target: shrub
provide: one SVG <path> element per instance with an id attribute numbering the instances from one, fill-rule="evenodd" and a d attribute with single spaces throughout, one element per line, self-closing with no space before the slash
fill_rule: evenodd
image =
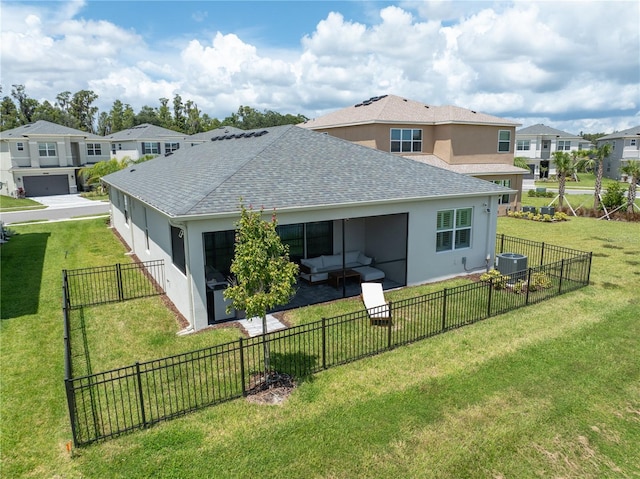
<path id="1" fill-rule="evenodd" d="M 496 269 L 492 268 L 492 269 L 485 273 L 480 276 L 480 280 L 484 282 L 493 282 L 494 289 L 503 289 L 506 287 L 508 276 L 502 274 Z"/>
<path id="2" fill-rule="evenodd" d="M 608 209 L 615 209 L 620 207 L 625 203 L 624 189 L 619 183 L 615 182 L 609 184 L 605 194 L 602 199 L 602 204 Z"/>
<path id="3" fill-rule="evenodd" d="M 529 283 L 529 290 L 533 291 L 550 288 L 552 286 L 552 282 L 545 272 L 536 272 L 531 275 Z"/>

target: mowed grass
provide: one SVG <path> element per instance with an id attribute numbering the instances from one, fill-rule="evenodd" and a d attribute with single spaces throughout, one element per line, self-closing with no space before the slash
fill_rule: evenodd
<path id="1" fill-rule="evenodd" d="M 71 438 L 63 386 L 60 269 L 123 262 L 123 249 L 99 220 L 15 227 L 20 234 L 2 247 L 1 439 L 2 477 L 290 477 L 294 478 L 477 477 L 637 477 L 640 473 L 640 382 L 639 337 L 640 225 L 578 218 L 565 223 L 544 224 L 501 217 L 498 232 L 594 252 L 592 286 L 540 304 L 491 319 L 355 363 L 331 369 L 303 382 L 282 406 L 257 405 L 240 399 L 67 454 L 65 445 Z M 157 299 L 144 301 L 145 315 L 100 332 L 101 336 L 126 335 L 127 329 L 141 328 L 134 348 L 148 353 L 157 342 L 161 351 L 183 346 L 173 336 L 178 327 L 173 318 L 154 303 Z M 30 251 L 45 251 L 39 258 L 13 256 L 20 241 L 29 241 Z M 189 341 L 220 340 L 218 330 L 193 335 Z M 41 262 L 41 278 L 24 278 L 22 272 L 35 270 Z M 113 362 L 129 352 L 113 352 Z"/>
<path id="2" fill-rule="evenodd" d="M 29 198 L 15 198 L 8 196 L 4 195 L 0 195 L 0 211 L 8 212 L 12 211 L 27 210 L 43 209 L 47 207 Z"/>

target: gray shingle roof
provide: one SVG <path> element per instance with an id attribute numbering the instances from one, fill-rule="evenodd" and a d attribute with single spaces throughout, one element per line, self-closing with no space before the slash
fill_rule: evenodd
<path id="1" fill-rule="evenodd" d="M 635 137 L 640 134 L 640 125 L 622 131 L 613 133 L 602 137 L 598 138 L 598 141 L 603 140 L 622 138 L 631 137 Z"/>
<path id="2" fill-rule="evenodd" d="M 32 135 L 61 136 L 78 136 L 91 139 L 100 140 L 104 140 L 104 138 L 100 136 L 80 130 L 68 127 L 47 121 L 43 120 L 38 120 L 36 122 L 0 132 L 0 138 L 5 139 L 26 137 Z"/>
<path id="3" fill-rule="evenodd" d="M 536 124 L 531 126 L 520 129 L 516 131 L 516 135 L 542 135 L 559 136 L 565 138 L 582 138 L 577 135 L 572 134 L 561 130 L 550 127 L 543 124 Z"/>
<path id="4" fill-rule="evenodd" d="M 517 122 L 459 107 L 448 105 L 444 106 L 428 105 L 415 101 L 406 99 L 393 95 L 384 95 L 328 114 L 298 125 L 305 128 L 315 129 L 373 123 L 439 124 L 456 123 L 507 126 L 519 126 Z"/>
<path id="5" fill-rule="evenodd" d="M 142 124 L 131 128 L 114 133 L 105 137 L 107 140 L 114 141 L 141 140 L 160 140 L 170 138 L 185 138 L 188 136 L 183 133 L 171 130 L 151 124 Z"/>
<path id="6" fill-rule="evenodd" d="M 223 126 L 204 132 L 202 132 L 188 136 L 187 139 L 194 141 L 210 141 L 212 137 L 221 135 L 230 134 L 242 133 L 244 130 L 231 126 Z"/>
<path id="7" fill-rule="evenodd" d="M 105 182 L 173 217 L 180 216 L 220 214 L 237 212 L 240 196 L 249 205 L 280 209 L 352 205 L 365 202 L 383 202 L 449 196 L 502 194 L 509 190 L 489 182 L 456 173 L 362 146 L 327 135 L 289 125 L 252 131 L 267 133 L 257 136 L 216 140 L 179 151 L 168 157 L 161 157 L 138 164 L 104 177 Z"/>

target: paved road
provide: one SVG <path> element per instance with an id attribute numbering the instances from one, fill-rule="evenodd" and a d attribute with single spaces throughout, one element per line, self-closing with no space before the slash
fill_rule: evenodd
<path id="1" fill-rule="evenodd" d="M 110 210 L 108 202 L 99 202 L 86 199 L 77 194 L 61 195 L 43 197 L 33 197 L 32 199 L 46 206 L 46 209 L 18 211 L 14 212 L 4 212 L 0 213 L 0 220 L 7 224 L 13 224 L 41 220 L 62 220 L 75 218 L 83 216 L 95 216 L 108 214 Z"/>

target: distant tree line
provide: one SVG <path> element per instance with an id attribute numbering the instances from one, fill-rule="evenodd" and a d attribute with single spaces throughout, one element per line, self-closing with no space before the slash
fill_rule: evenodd
<path id="1" fill-rule="evenodd" d="M 88 132 L 104 136 L 142 124 L 148 123 L 190 135 L 211 130 L 223 126 L 231 126 L 246 130 L 274 126 L 300 123 L 309 119 L 302 115 L 282 114 L 269 110 L 260 111 L 248 106 L 240 106 L 237 112 L 232 114 L 221 121 L 201 112 L 196 103 L 190 100 L 183 101 L 180 95 L 176 94 L 173 99 L 160 98 L 158 107 L 145 105 L 136 113 L 130 104 L 115 99 L 110 110 L 101 112 L 94 104 L 99 96 L 90 90 L 81 90 L 73 94 L 68 91 L 61 92 L 53 102 L 46 100 L 41 103 L 27 95 L 24 85 L 12 85 L 11 95 L 5 95 L 0 104 L 0 131 L 11 129 L 40 120 L 44 120 Z M 0 96 L 3 89 L 0 85 Z"/>

